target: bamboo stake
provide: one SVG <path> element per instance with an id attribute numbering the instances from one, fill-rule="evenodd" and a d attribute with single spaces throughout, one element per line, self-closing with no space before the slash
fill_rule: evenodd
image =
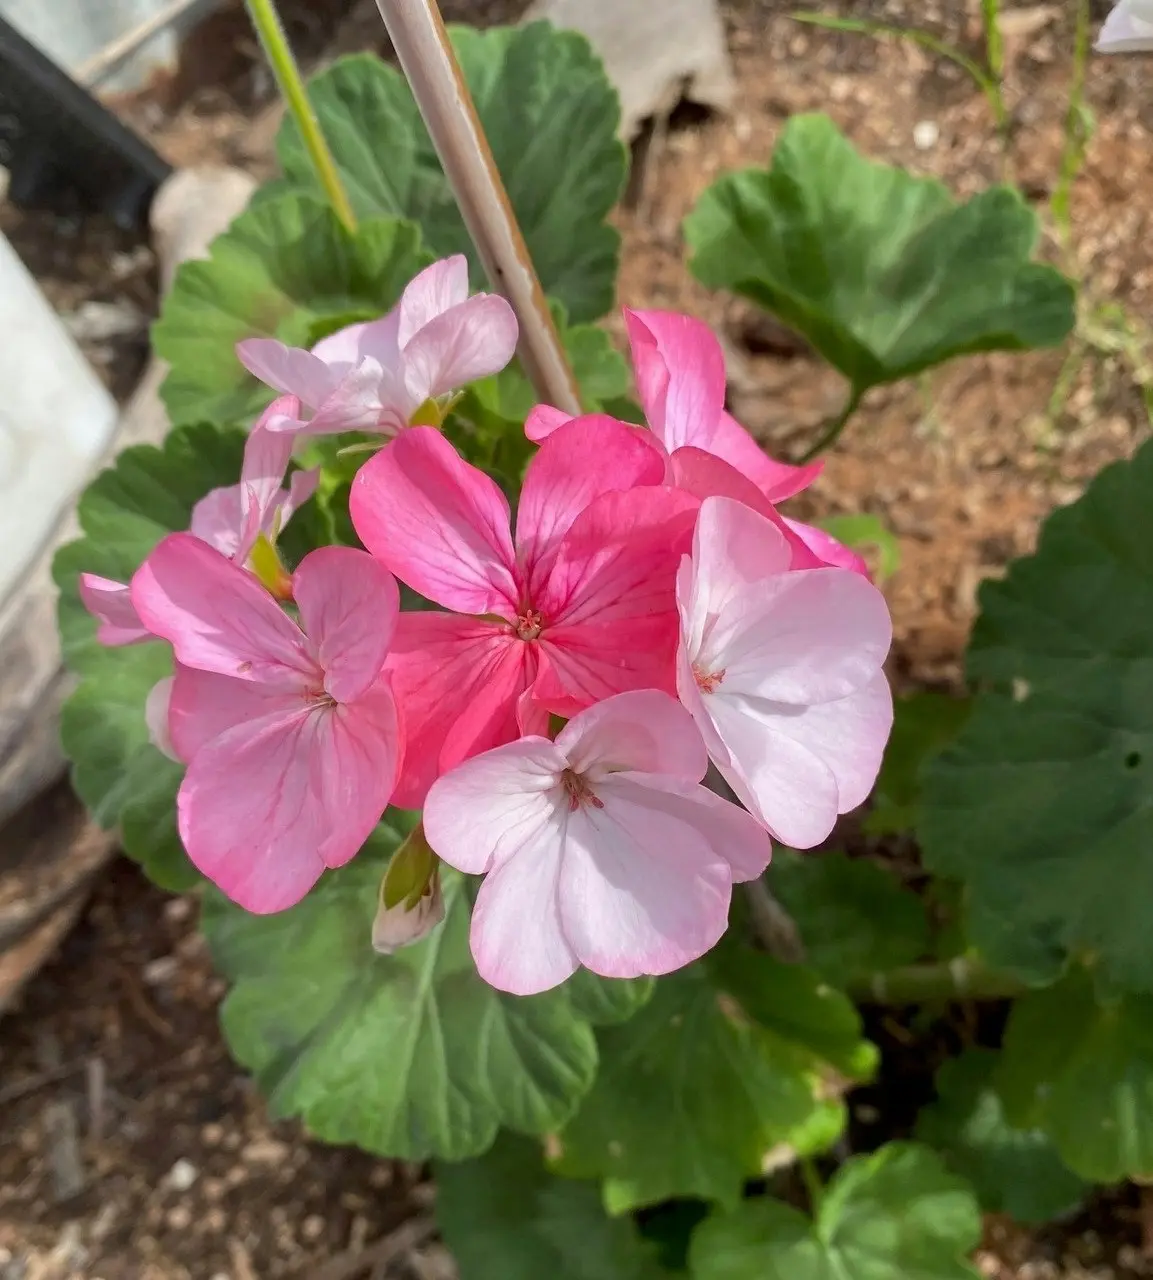
<path id="1" fill-rule="evenodd" d="M 471 97 L 450 44 L 436 0 L 377 0 L 377 5 L 450 184 L 465 223 L 494 290 L 509 300 L 519 324 L 518 355 L 539 399 L 572 414 L 581 413 L 578 389 Z"/>

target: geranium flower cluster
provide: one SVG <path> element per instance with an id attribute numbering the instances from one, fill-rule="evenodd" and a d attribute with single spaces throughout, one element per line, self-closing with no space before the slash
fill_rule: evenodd
<path id="1" fill-rule="evenodd" d="M 776 504 L 810 484 L 821 469 L 773 462 L 724 408 L 725 374 L 719 343 L 692 317 L 656 312 L 626 312 L 637 389 L 648 427 L 538 406 L 525 428 L 538 447 L 527 467 L 514 516 L 495 480 L 463 458 L 437 427 L 454 392 L 512 359 L 517 325 L 503 299 L 468 293 L 465 261 L 453 257 L 422 271 L 383 320 L 343 330 L 306 353 L 263 340 L 240 344 L 243 363 L 281 393 L 250 434 L 240 486 L 210 495 L 195 510 L 190 531 L 165 537 L 126 586 L 86 576 L 81 592 L 109 645 L 158 638 L 172 644 L 175 676 L 148 700 L 153 739 L 187 766 L 178 801 L 178 828 L 192 862 L 230 897 L 254 913 L 284 910 L 357 853 L 389 803 L 422 810 L 426 842 L 445 864 L 483 878 L 472 915 L 472 948 L 480 972 L 493 986 L 524 995 L 556 986 L 581 966 L 611 978 L 667 973 L 706 953 L 725 932 L 733 884 L 760 876 L 776 839 L 801 848 L 817 845 L 870 791 L 892 721 L 892 702 L 882 668 L 892 636 L 886 604 L 858 557 L 820 531 L 781 517 Z M 290 574 L 276 554 L 276 535 L 317 478 L 297 470 L 284 488 L 294 438 L 354 428 L 384 437 L 351 486 L 350 517 L 365 550 L 339 546 L 311 551 Z M 397 578 L 435 607 L 400 612 Z M 401 932 L 406 941 L 436 919 L 418 885 L 422 925 Z"/>

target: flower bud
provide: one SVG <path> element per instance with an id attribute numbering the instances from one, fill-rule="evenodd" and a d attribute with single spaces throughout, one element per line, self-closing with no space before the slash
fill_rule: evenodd
<path id="1" fill-rule="evenodd" d="M 422 827 L 418 826 L 393 855 L 381 883 L 377 910 L 372 929 L 372 946 L 378 953 L 389 955 L 424 938 L 444 919 L 445 909 L 439 875 L 440 860 L 427 844 Z"/>

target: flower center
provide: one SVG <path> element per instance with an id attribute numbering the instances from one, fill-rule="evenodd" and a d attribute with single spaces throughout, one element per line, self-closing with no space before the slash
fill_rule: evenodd
<path id="1" fill-rule="evenodd" d="M 719 685 L 723 682 L 726 672 L 724 668 L 716 672 L 708 672 L 702 669 L 699 665 L 694 663 L 692 667 L 693 676 L 700 691 L 706 694 L 714 693 Z"/>
<path id="2" fill-rule="evenodd" d="M 541 613 L 531 608 L 525 608 L 518 614 L 515 625 L 515 630 L 518 638 L 524 641 L 535 641 L 539 636 L 543 626 L 543 617 Z"/>
<path id="3" fill-rule="evenodd" d="M 561 776 L 561 784 L 569 799 L 569 809 L 574 812 L 583 805 L 591 805 L 598 809 L 603 809 L 603 803 L 595 794 L 583 776 L 570 769 L 565 769 Z"/>

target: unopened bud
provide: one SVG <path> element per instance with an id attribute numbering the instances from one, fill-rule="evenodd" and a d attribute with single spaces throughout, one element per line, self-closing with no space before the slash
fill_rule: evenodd
<path id="1" fill-rule="evenodd" d="M 445 909 L 439 875 L 440 861 L 427 843 L 422 827 L 418 826 L 395 853 L 381 882 L 377 911 L 372 928 L 372 947 L 379 953 L 387 955 L 423 939 L 444 919 Z"/>

